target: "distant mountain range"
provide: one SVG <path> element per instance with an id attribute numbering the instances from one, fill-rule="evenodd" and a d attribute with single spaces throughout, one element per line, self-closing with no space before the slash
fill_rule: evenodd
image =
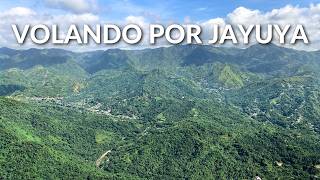
<path id="1" fill-rule="evenodd" d="M 196 45 L 184 45 L 162 48 L 138 50 L 126 50 L 114 49 L 79 53 L 58 49 L 40 49 L 18 50 L 0 48 L 0 154 L 0 179 L 39 178 L 122 179 L 251 179 L 258 176 L 264 179 L 318 179 L 320 175 L 320 51 L 306 52 L 270 45 L 254 45 L 245 49 L 230 48 Z"/>

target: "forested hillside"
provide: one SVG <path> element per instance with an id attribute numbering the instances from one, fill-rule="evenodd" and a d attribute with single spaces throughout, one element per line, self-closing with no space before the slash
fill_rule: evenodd
<path id="1" fill-rule="evenodd" d="M 56 49 L 39 49 L 17 50 L 0 47 L 0 179 L 185 179 L 252 179 L 258 176 L 264 179 L 320 179 L 320 51 L 308 52 L 284 48 L 271 45 L 255 45 L 244 49 L 191 45 L 183 45 L 164 48 L 137 50 L 124 50 L 116 49 L 79 53 Z"/>

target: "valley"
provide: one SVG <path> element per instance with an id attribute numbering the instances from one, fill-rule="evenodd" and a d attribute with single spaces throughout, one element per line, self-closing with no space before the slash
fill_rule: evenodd
<path id="1" fill-rule="evenodd" d="M 243 49 L 196 45 L 180 45 L 163 48 L 136 50 L 126 50 L 114 49 L 99 51 L 77 53 L 58 49 L 39 49 L 17 50 L 0 47 L 0 179 L 36 179 L 69 178 L 88 179 L 251 179 L 258 176 L 264 179 L 316 179 L 320 177 L 319 165 L 320 161 L 320 52 L 297 51 L 270 44 L 268 45 L 256 45 Z"/>

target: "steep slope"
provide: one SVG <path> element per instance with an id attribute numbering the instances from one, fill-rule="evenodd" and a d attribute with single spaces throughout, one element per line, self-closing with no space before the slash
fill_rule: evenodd
<path id="1" fill-rule="evenodd" d="M 11 69 L 5 70 L 0 72 L 0 85 L 4 87 L 5 86 L 10 86 L 23 87 L 15 89 L 20 92 L 15 93 L 17 94 L 22 94 L 26 96 L 40 96 L 44 97 L 48 96 L 53 97 L 65 96 L 65 95 L 73 93 L 75 91 L 74 86 L 80 83 L 87 77 L 87 73 L 77 64 L 71 61 L 68 61 L 62 64 L 53 65 L 49 67 L 45 67 L 38 65 L 26 70 L 16 69 Z"/>
<path id="2" fill-rule="evenodd" d="M 242 87 L 244 85 L 243 78 L 241 75 L 236 72 L 233 71 L 230 66 L 226 65 L 227 66 L 224 66 L 219 75 L 219 78 L 218 78 L 221 83 L 223 83 L 224 86 L 229 87 Z"/>
<path id="3" fill-rule="evenodd" d="M 271 44 L 267 45 L 254 45 L 246 49 L 240 54 L 238 56 L 240 64 L 250 71 L 254 73 L 263 73 L 269 75 L 280 75 L 289 76 L 296 72 L 301 66 L 310 65 L 319 68 L 319 63 L 318 59 L 312 52 L 298 51 L 281 47 Z"/>
<path id="4" fill-rule="evenodd" d="M 132 122 L 116 122 L 119 120 L 114 117 L 105 117 L 88 112 L 82 112 L 72 109 L 67 109 L 56 106 L 40 106 L 18 102 L 7 98 L 0 98 L 1 113 L 0 122 L 0 146 L 1 150 L 0 155 L 0 178 L 8 179 L 27 178 L 31 179 L 36 178 L 52 179 L 59 178 L 100 179 L 111 178 L 116 174 L 108 174 L 95 167 L 95 159 L 98 158 L 105 148 L 111 148 L 116 144 L 121 142 L 124 137 L 130 138 L 137 129 Z"/>
<path id="5" fill-rule="evenodd" d="M 84 69 L 88 72 L 92 74 L 102 70 L 120 69 L 129 67 L 128 56 L 127 58 L 126 52 L 118 49 L 110 49 L 112 50 L 107 50 L 103 52 L 97 51 L 99 52 L 91 53 L 86 53 L 82 54 L 78 60 L 77 60 Z"/>
<path id="6" fill-rule="evenodd" d="M 286 127 L 295 127 L 311 129 L 315 131 L 319 132 L 319 116 L 320 118 L 319 109 L 319 80 L 312 75 L 305 74 L 305 75 L 287 77 L 285 78 L 279 78 L 268 80 L 261 82 L 254 83 L 249 86 L 245 87 L 238 91 L 234 91 L 229 98 L 232 102 L 239 106 L 249 115 L 260 120 L 267 121 Z"/>
<path id="7" fill-rule="evenodd" d="M 19 51 L 13 50 L 7 48 L 3 48 L 0 52 L 0 69 L 3 70 L 12 68 L 27 69 L 31 68 L 35 66 L 40 65 L 46 67 L 53 65 L 65 63 L 68 60 L 72 58 L 73 53 L 68 51 L 56 49 L 42 49 L 44 50 L 36 49 L 23 50 Z"/>
<path id="8" fill-rule="evenodd" d="M 156 124 L 155 128 L 148 128 L 135 143 L 131 143 L 114 149 L 111 153 L 108 154 L 109 161 L 104 163 L 104 167 L 108 172 L 117 173 L 125 171 L 133 175 L 143 178 L 150 178 L 165 179 L 169 178 L 178 179 L 231 179 L 236 178 L 251 179 L 258 175 L 263 178 L 313 178 L 318 172 L 315 165 L 319 164 L 319 156 L 318 152 L 319 144 L 319 136 L 309 131 L 304 132 L 293 130 L 287 130 L 271 124 L 261 123 L 246 117 L 240 114 L 236 110 L 224 107 L 211 101 L 203 102 L 198 102 L 184 118 L 169 125 L 163 126 L 161 120 Z M 172 118 L 164 112 L 162 114 L 166 117 L 167 123 Z"/>
<path id="9" fill-rule="evenodd" d="M 319 52 L 306 52 L 278 47 L 272 44 L 267 46 L 255 45 L 245 49 L 226 48 L 209 46 L 185 45 L 164 48 L 137 50 L 112 50 L 77 53 L 54 49 L 40 50 L 36 49 L 24 50 L 0 49 L 0 97 L 0 113 L 0 179 L 12 179 L 15 174 L 19 177 L 48 179 L 53 178 L 104 179 L 174 179 L 251 179 L 257 175 L 265 179 L 313 179 L 320 176 L 320 133 L 320 105 Z"/>

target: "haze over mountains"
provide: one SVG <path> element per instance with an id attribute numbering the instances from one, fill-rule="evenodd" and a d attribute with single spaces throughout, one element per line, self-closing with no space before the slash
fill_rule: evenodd
<path id="1" fill-rule="evenodd" d="M 0 48 L 0 148 L 0 178 L 14 178 L 18 177 L 35 178 L 69 178 L 73 177 L 94 179 L 105 178 L 117 178 L 194 179 L 212 178 L 225 179 L 249 179 L 257 176 L 268 179 L 280 178 L 315 179 L 320 177 L 320 75 L 320 51 L 309 52 L 283 48 L 271 45 L 254 45 L 246 49 L 191 45 L 175 46 L 164 48 L 137 50 L 124 50 L 114 49 L 81 53 L 76 53 L 58 49 L 40 49 L 16 50 L 5 48 Z"/>

